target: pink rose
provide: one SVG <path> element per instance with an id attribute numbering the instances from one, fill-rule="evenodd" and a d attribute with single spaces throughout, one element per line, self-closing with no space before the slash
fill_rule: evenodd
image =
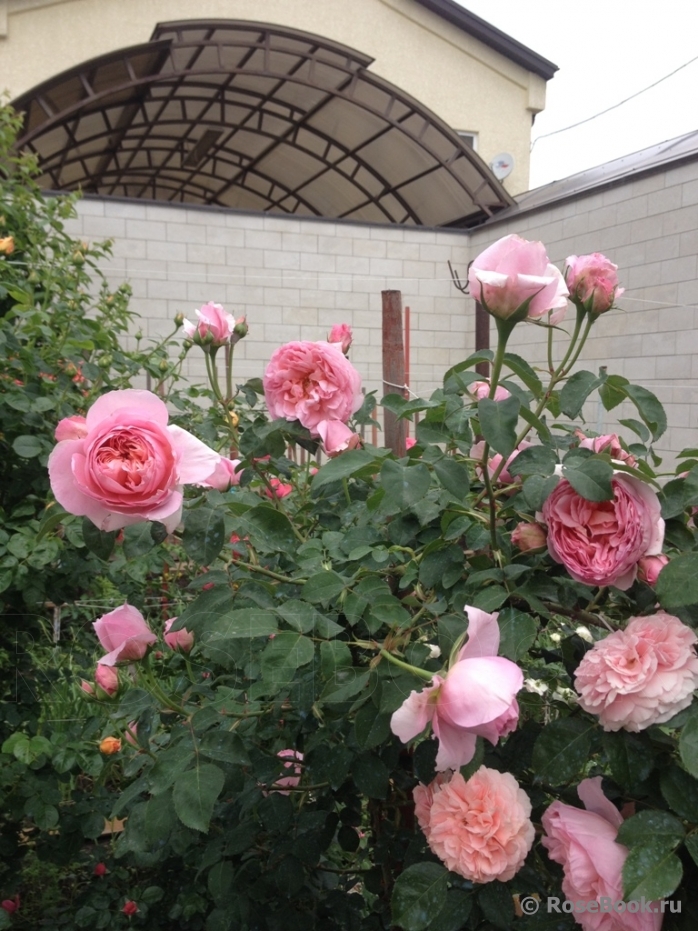
<path id="1" fill-rule="evenodd" d="M 541 840 L 550 858 L 563 867 L 564 875 L 561 889 L 567 899 L 574 902 L 600 901 L 603 897 L 615 903 L 624 900 L 622 870 L 629 850 L 615 841 L 623 819 L 620 813 L 604 795 L 601 788 L 601 776 L 582 780 L 577 791 L 586 811 L 555 800 L 542 816 L 542 823 L 546 836 Z M 656 912 L 575 912 L 574 917 L 585 931 L 660 931 L 662 917 L 657 907 Z"/>
<path id="2" fill-rule="evenodd" d="M 408 437 L 405 440 L 405 449 L 406 451 L 414 447 L 417 443 L 416 438 Z"/>
<path id="3" fill-rule="evenodd" d="M 291 749 L 285 749 L 276 753 L 277 757 L 291 761 L 284 763 L 284 769 L 291 769 L 295 775 L 291 775 L 277 779 L 273 785 L 274 787 L 270 791 L 283 795 L 290 795 L 289 789 L 296 787 L 300 782 L 302 772 L 302 768 L 298 763 L 302 763 L 304 756 L 301 752 Z M 287 787 L 285 791 L 283 787 Z"/>
<path id="4" fill-rule="evenodd" d="M 185 430 L 173 425 L 168 426 L 168 411 L 162 400 L 150 392 L 136 389 L 116 390 L 100 397 L 90 409 L 86 418 L 86 434 L 80 439 L 66 439 L 59 442 L 50 455 L 48 464 L 51 486 L 56 499 L 70 513 L 87 517 L 102 530 L 110 531 L 147 520 L 161 521 L 171 533 L 180 521 L 182 509 L 182 484 L 203 482 L 212 473 L 221 457 Z"/>
<path id="5" fill-rule="evenodd" d="M 618 287 L 617 266 L 599 252 L 588 255 L 568 257 L 566 261 L 565 279 L 572 300 L 583 305 L 586 310 L 593 314 L 600 314 L 612 308 L 616 299 L 624 293 L 624 289 Z"/>
<path id="6" fill-rule="evenodd" d="M 647 556 L 639 560 L 638 565 L 638 578 L 642 581 L 653 587 L 656 583 L 662 569 L 668 564 L 669 560 L 667 556 L 660 554 L 659 555 Z"/>
<path id="7" fill-rule="evenodd" d="M 284 483 L 277 477 L 271 477 L 269 482 L 271 489 L 265 487 L 264 491 L 267 497 L 281 499 L 285 497 L 293 492 L 293 486 L 290 484 Z"/>
<path id="8" fill-rule="evenodd" d="M 515 450 L 509 456 L 497 479 L 498 483 L 509 485 L 516 483 L 520 483 L 520 479 L 513 476 L 509 469 L 520 452 L 532 445 L 534 445 L 524 439 Z M 503 457 L 500 453 L 496 453 L 488 459 L 488 473 L 491 479 L 502 461 Z M 470 451 L 470 458 L 481 461 L 484 453 L 485 441 L 479 441 L 473 445 Z M 481 465 L 476 465 L 476 471 L 481 479 L 483 474 Z"/>
<path id="9" fill-rule="evenodd" d="M 544 527 L 537 523 L 519 523 L 515 528 L 511 536 L 511 543 L 523 552 L 535 551 L 546 547 L 547 537 Z"/>
<path id="10" fill-rule="evenodd" d="M 339 456 L 342 452 L 357 448 L 361 443 L 361 437 L 352 431 L 344 424 L 338 421 L 321 421 L 317 426 L 317 431 L 322 442 L 325 453 L 330 459 Z"/>
<path id="11" fill-rule="evenodd" d="M 575 687 L 580 695 L 579 704 L 586 711 L 597 716 L 606 731 L 627 730 L 637 732 L 657 723 L 663 723 L 691 704 L 694 690 L 698 687 L 698 659 L 694 647 L 697 641 L 695 633 L 674 616 L 661 612 L 651 616 L 631 618 L 625 629 L 616 631 L 597 643 L 586 654 L 575 673 Z"/>
<path id="12" fill-rule="evenodd" d="M 663 542 L 664 522 L 660 515 L 661 509 L 656 493 L 645 483 L 631 476 L 618 473 L 611 479 L 615 497 L 611 501 L 591 502 L 578 495 L 566 479 L 561 480 L 543 505 L 542 518 L 548 529 L 548 550 L 554 560 L 563 564 L 572 578 L 590 586 L 614 586 L 623 590 L 628 589 L 636 579 L 638 562 L 643 556 L 660 554 Z"/>
<path id="13" fill-rule="evenodd" d="M 434 780 L 428 786 L 420 783 L 413 789 L 413 797 L 415 805 L 415 815 L 421 829 L 428 841 L 430 832 L 430 823 L 431 809 L 433 802 L 435 796 L 444 784 L 452 779 L 453 773 L 451 769 L 437 774 Z"/>
<path id="14" fill-rule="evenodd" d="M 440 741 L 436 762 L 436 770 L 457 769 L 469 762 L 475 753 L 477 735 L 484 737 L 493 744 L 516 728 L 519 711 L 515 696 L 523 684 L 523 675 L 517 664 L 497 655 L 500 637 L 496 613 L 488 614 L 474 607 L 465 606 L 469 621 L 467 641 L 445 677 L 434 676 L 432 685 L 419 692 L 413 690 L 391 719 L 391 730 L 404 744 L 420 734 L 431 721 L 433 735 Z"/>
<path id="15" fill-rule="evenodd" d="M 95 694 L 95 690 L 91 683 L 85 680 L 80 680 L 80 688 L 83 692 L 89 696 L 93 696 Z"/>
<path id="16" fill-rule="evenodd" d="M 149 646 L 157 642 L 157 638 L 150 629 L 142 615 L 135 607 L 125 604 L 92 623 L 101 646 L 109 652 L 99 661 L 99 665 L 112 666 L 118 663 L 140 660 L 144 657 Z"/>
<path id="17" fill-rule="evenodd" d="M 361 381 L 359 374 L 336 345 L 325 342 L 298 341 L 285 344 L 274 352 L 268 365 L 263 380 L 265 395 L 270 415 L 274 418 L 283 418 L 289 421 L 297 420 L 310 431 L 313 436 L 318 437 L 318 425 L 323 421 L 338 421 L 344 424 L 362 404 Z"/>
<path id="18" fill-rule="evenodd" d="M 165 642 L 171 649 L 185 653 L 189 653 L 193 647 L 194 643 L 194 634 L 190 632 L 185 628 L 170 633 L 170 629 L 177 618 L 173 617 L 166 621 L 164 627 L 164 638 Z"/>
<path id="19" fill-rule="evenodd" d="M 526 305 L 526 319 L 538 319 L 551 310 L 557 311 L 551 317 L 551 323 L 558 323 L 564 316 L 567 304 L 568 291 L 561 273 L 549 261 L 544 245 L 540 242 L 530 242 L 512 234 L 500 239 L 475 258 L 470 267 L 468 277 L 471 295 L 492 315 L 501 319 L 509 319 Z"/>
<path id="20" fill-rule="evenodd" d="M 351 327 L 347 324 L 335 324 L 328 335 L 327 341 L 332 344 L 338 344 L 345 356 L 348 352 L 353 340 L 353 335 Z"/>
<path id="21" fill-rule="evenodd" d="M 575 435 L 580 438 L 579 447 L 589 449 L 596 453 L 607 453 L 614 460 L 625 462 L 629 467 L 635 467 L 637 460 L 621 446 L 619 438 L 616 434 L 601 435 L 593 438 L 585 436 L 580 430 L 576 430 Z"/>
<path id="22" fill-rule="evenodd" d="M 137 749 L 139 746 L 137 738 L 137 733 L 138 729 L 136 721 L 131 721 L 127 726 L 124 735 L 126 742 Z"/>
<path id="23" fill-rule="evenodd" d="M 57 441 L 83 439 L 87 434 L 87 423 L 85 417 L 78 415 L 74 415 L 60 420 L 56 427 L 54 435 Z"/>
<path id="24" fill-rule="evenodd" d="M 490 383 L 488 379 L 481 381 L 475 381 L 468 386 L 468 390 L 471 395 L 478 400 L 485 398 L 489 398 L 490 394 Z M 503 387 L 498 385 L 495 390 L 493 401 L 500 401 L 505 400 L 511 397 L 511 393 Z"/>
<path id="25" fill-rule="evenodd" d="M 96 666 L 95 675 L 95 682 L 107 695 L 112 696 L 118 692 L 119 688 L 119 678 L 118 673 L 112 665 L 106 665 L 100 661 Z"/>
<path id="26" fill-rule="evenodd" d="M 534 840 L 535 833 L 531 818 L 531 802 L 512 775 L 481 766 L 467 781 L 457 772 L 434 792 L 428 819 L 428 844 L 433 853 L 443 861 L 447 868 L 476 883 L 485 883 L 497 880 L 504 882 L 512 878 L 522 867 Z"/>
<path id="27" fill-rule="evenodd" d="M 204 487 L 211 488 L 223 492 L 227 491 L 230 487 L 239 485 L 242 472 L 239 468 L 241 460 L 237 459 L 232 460 L 227 458 L 221 457 L 213 472 L 208 476 L 206 480 L 200 483 Z"/>
<path id="28" fill-rule="evenodd" d="M 229 342 L 233 334 L 236 324 L 235 318 L 224 310 L 222 305 L 210 302 L 195 311 L 198 318 L 198 323 L 192 323 L 188 320 L 183 321 L 183 330 L 186 337 L 201 345 L 217 348 Z"/>

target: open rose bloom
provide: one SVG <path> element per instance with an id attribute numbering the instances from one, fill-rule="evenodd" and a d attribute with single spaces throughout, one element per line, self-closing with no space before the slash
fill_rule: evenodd
<path id="1" fill-rule="evenodd" d="M 629 850 L 615 841 L 623 819 L 620 813 L 605 796 L 601 788 L 601 776 L 582 780 L 577 791 L 587 810 L 581 809 L 556 801 L 543 813 L 542 822 L 545 833 L 542 843 L 548 852 L 548 856 L 564 868 L 562 891 L 569 901 L 591 902 L 606 898 L 613 902 L 624 901 L 622 871 Z M 663 916 L 658 912 L 575 912 L 574 917 L 585 931 L 659 931 Z"/>
<path id="2" fill-rule="evenodd" d="M 299 421 L 315 437 L 319 436 L 319 425 L 324 421 L 344 424 L 359 408 L 363 401 L 360 375 L 343 354 L 337 343 L 299 341 L 286 344 L 274 352 L 267 367 L 263 381 L 266 400 L 271 417 Z"/>
<path id="3" fill-rule="evenodd" d="M 502 238 L 481 253 L 471 264 L 468 276 L 470 294 L 494 317 L 506 320 L 521 312 L 526 319 L 539 319 L 549 311 L 553 311 L 549 322 L 558 323 L 564 316 L 567 305 L 568 290 L 561 273 L 549 260 L 543 243 L 528 241 L 514 234 Z"/>
<path id="4" fill-rule="evenodd" d="M 145 390 L 128 389 L 111 392 L 100 397 L 88 411 L 84 424 L 74 423 L 73 437 L 60 440 L 49 457 L 49 473 L 52 490 L 57 500 L 69 513 L 87 517 L 102 530 L 111 531 L 147 520 L 162 522 L 170 533 L 178 526 L 182 511 L 182 484 L 204 484 L 220 463 L 220 456 L 188 432 L 168 423 L 169 416 L 165 403 L 154 394 Z"/>
<path id="5" fill-rule="evenodd" d="M 502 773 L 482 766 L 466 781 L 459 772 L 449 776 L 439 776 L 428 787 L 420 785 L 414 791 L 416 816 L 432 850 L 448 868 L 475 883 L 485 883 L 497 880 L 504 882 L 512 878 L 521 868 L 532 845 L 535 833 L 531 819 L 531 802 L 512 774 Z"/>
<path id="6" fill-rule="evenodd" d="M 142 659 L 151 645 L 157 642 L 157 638 L 149 627 L 140 611 L 131 605 L 125 604 L 103 616 L 92 624 L 102 647 L 109 652 L 98 661 L 100 665 L 110 667 L 119 663 L 136 661 Z"/>
<path id="7" fill-rule="evenodd" d="M 523 684 L 523 675 L 517 664 L 497 655 L 500 638 L 497 614 L 488 614 L 474 607 L 466 606 L 469 621 L 467 641 L 445 677 L 434 676 L 432 685 L 419 692 L 413 690 L 391 719 L 391 730 L 404 744 L 416 737 L 431 723 L 433 733 L 440 743 L 435 765 L 437 770 L 458 769 L 474 757 L 477 736 L 482 736 L 493 744 L 517 727 L 519 710 L 515 696 Z"/>
<path id="8" fill-rule="evenodd" d="M 205 345 L 213 347 L 219 347 L 230 342 L 234 332 L 236 324 L 235 318 L 224 310 L 223 306 L 216 303 L 210 302 L 195 311 L 198 320 L 195 324 L 187 320 L 183 321 L 183 331 L 188 338 Z"/>
<path id="9" fill-rule="evenodd" d="M 563 564 L 573 579 L 591 586 L 613 586 L 626 591 L 636 579 L 640 558 L 661 553 L 664 534 L 664 522 L 661 517 L 661 507 L 656 494 L 646 483 L 626 474 L 617 473 L 612 480 L 614 495 L 612 500 L 597 502 L 588 501 L 576 493 L 566 478 L 560 481 L 543 505 L 542 518 L 548 529 L 548 550 L 554 560 Z"/>
<path id="10" fill-rule="evenodd" d="M 676 617 L 661 612 L 652 616 L 631 618 L 625 629 L 616 631 L 597 643 L 584 657 L 576 672 L 575 686 L 580 696 L 579 703 L 584 710 L 598 716 L 605 731 L 627 730 L 637 732 L 657 723 L 664 723 L 692 703 L 694 690 L 698 687 L 698 657 L 695 652 L 696 634 Z"/>

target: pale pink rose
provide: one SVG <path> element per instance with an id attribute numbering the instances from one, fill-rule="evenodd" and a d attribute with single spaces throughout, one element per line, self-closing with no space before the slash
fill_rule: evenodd
<path id="1" fill-rule="evenodd" d="M 520 477 L 514 477 L 510 471 L 510 467 L 520 452 L 532 445 L 529 441 L 523 440 L 515 450 L 509 455 L 504 466 L 500 472 L 497 481 L 502 484 L 508 485 L 516 483 L 520 483 Z M 503 457 L 500 453 L 496 453 L 488 459 L 488 473 L 491 479 L 502 461 Z M 481 461 L 484 453 L 485 441 L 479 441 L 473 445 L 470 451 L 470 458 Z M 476 472 L 481 479 L 483 474 L 481 465 L 476 465 Z"/>
<path id="2" fill-rule="evenodd" d="M 638 561 L 638 578 L 654 588 L 661 571 L 669 562 L 668 557 L 662 554 L 644 557 Z"/>
<path id="3" fill-rule="evenodd" d="M 473 882 L 485 883 L 497 880 L 505 882 L 512 878 L 522 867 L 534 840 L 535 832 L 530 818 L 531 806 L 529 798 L 512 775 L 481 766 L 467 781 L 458 772 L 434 794 L 429 815 L 428 844 L 433 853 L 442 860 L 448 869 Z"/>
<path id="4" fill-rule="evenodd" d="M 190 339 L 200 344 L 215 347 L 219 347 L 229 342 L 233 334 L 236 324 L 235 318 L 224 310 L 222 305 L 210 302 L 195 311 L 198 318 L 198 323 L 192 323 L 188 320 L 184 320 L 183 325 L 184 334 Z"/>
<path id="5" fill-rule="evenodd" d="M 553 802 L 542 816 L 542 823 L 546 836 L 541 839 L 550 859 L 563 866 L 564 876 L 561 889 L 567 899 L 574 902 L 599 901 L 603 898 L 615 902 L 624 901 L 622 871 L 629 850 L 615 840 L 623 819 L 620 813 L 604 795 L 601 788 L 601 776 L 582 780 L 577 791 L 587 810 L 579 809 L 559 801 Z M 657 906 L 656 913 L 644 912 L 574 912 L 574 918 L 585 931 L 659 931 L 663 918 Z"/>
<path id="6" fill-rule="evenodd" d="M 324 451 L 329 458 L 335 458 L 345 451 L 355 449 L 361 445 L 361 437 L 352 431 L 344 424 L 338 421 L 321 421 L 317 426 L 317 431 L 322 442 Z"/>
<path id="7" fill-rule="evenodd" d="M 347 354 L 352 343 L 353 339 L 353 335 L 351 327 L 347 324 L 335 324 L 328 335 L 327 341 L 332 344 L 338 344 L 345 355 Z"/>
<path id="8" fill-rule="evenodd" d="M 168 426 L 168 411 L 162 400 L 148 390 L 126 389 L 111 392 L 100 397 L 90 409 L 86 418 L 86 435 L 79 439 L 60 441 L 50 455 L 48 464 L 51 486 L 56 499 L 70 513 L 87 517 L 102 530 L 111 531 L 146 520 L 161 521 L 171 533 L 180 521 L 182 510 L 182 484 L 204 482 L 219 462 L 220 456 L 188 432 L 174 425 Z"/>
<path id="9" fill-rule="evenodd" d="M 558 323 L 564 316 L 567 304 L 568 289 L 560 272 L 550 263 L 544 245 L 540 242 L 527 241 L 512 233 L 497 241 L 478 256 L 471 264 L 468 275 L 470 294 L 493 316 L 503 319 L 511 318 L 527 301 L 526 319 L 538 319 L 551 310 L 556 311 L 551 316 L 551 323 Z"/>
<path id="10" fill-rule="evenodd" d="M 412 448 L 417 444 L 417 440 L 416 439 L 411 437 L 407 437 L 405 441 L 405 447 L 406 451 Z"/>
<path id="11" fill-rule="evenodd" d="M 221 457 L 213 472 L 208 476 L 206 480 L 200 483 L 204 487 L 211 488 L 223 492 L 227 491 L 230 487 L 239 485 L 242 472 L 239 468 L 241 460 L 237 459 L 232 460 L 224 457 Z"/>
<path id="12" fill-rule="evenodd" d="M 616 631 L 597 643 L 586 653 L 575 674 L 575 687 L 580 695 L 579 704 L 587 712 L 597 715 L 604 729 L 608 731 L 627 730 L 637 732 L 657 723 L 664 723 L 692 703 L 694 689 L 698 688 L 698 659 L 694 647 L 697 641 L 696 634 L 676 617 L 662 612 L 654 615 L 631 618 L 624 630 Z"/>
<path id="13" fill-rule="evenodd" d="M 290 795 L 288 789 L 296 787 L 300 782 L 302 771 L 302 767 L 298 764 L 302 763 L 304 756 L 301 752 L 291 749 L 285 749 L 277 752 L 277 757 L 290 760 L 284 764 L 284 768 L 291 770 L 294 774 L 277 779 L 274 783 L 274 787 L 269 791 L 284 795 Z M 283 787 L 287 787 L 285 791 Z"/>
<path id="14" fill-rule="evenodd" d="M 561 480 L 543 505 L 542 518 L 548 529 L 547 546 L 552 559 L 563 564 L 573 579 L 591 586 L 614 586 L 623 590 L 628 589 L 636 579 L 638 562 L 644 556 L 660 554 L 663 542 L 664 528 L 659 501 L 655 492 L 645 483 L 631 476 L 618 473 L 611 479 L 615 497 L 611 501 L 591 502 L 578 495 L 566 479 Z"/>
<path id="15" fill-rule="evenodd" d="M 413 797 L 415 805 L 415 815 L 419 825 L 427 840 L 429 839 L 430 829 L 430 821 L 431 809 L 434 797 L 440 790 L 442 786 L 452 778 L 453 772 L 448 770 L 437 774 L 434 780 L 428 786 L 420 782 L 413 790 Z"/>
<path id="16" fill-rule="evenodd" d="M 493 744 L 516 728 L 519 711 L 515 696 L 523 684 L 523 674 L 515 663 L 496 655 L 499 647 L 500 635 L 496 613 L 488 614 L 474 607 L 465 606 L 469 621 L 467 640 L 445 678 L 434 676 L 432 685 L 419 692 L 413 690 L 391 719 L 391 730 L 404 744 L 417 736 L 431 723 L 433 733 L 440 743 L 435 765 L 437 770 L 457 769 L 469 762 L 475 753 L 477 736 L 482 736 Z"/>
<path id="17" fill-rule="evenodd" d="M 273 354 L 266 370 L 263 381 L 266 400 L 270 415 L 274 418 L 282 418 L 290 421 L 297 420 L 310 431 L 311 435 L 318 437 L 318 425 L 323 421 L 338 421 L 344 423 L 358 410 L 363 401 L 360 375 L 336 345 L 325 342 L 298 341 L 289 343 L 277 349 Z"/>
<path id="18" fill-rule="evenodd" d="M 293 492 L 293 486 L 290 484 L 284 483 L 277 477 L 271 477 L 269 482 L 271 489 L 265 487 L 264 491 L 267 497 L 281 499 L 285 497 Z"/>
<path id="19" fill-rule="evenodd" d="M 617 266 L 599 252 L 588 255 L 568 257 L 566 261 L 565 276 L 571 299 L 580 303 L 592 314 L 600 314 L 612 308 L 616 299 L 624 293 L 624 289 L 618 287 Z"/>
<path id="20" fill-rule="evenodd" d="M 74 415 L 60 420 L 56 427 L 54 435 L 57 441 L 70 440 L 78 440 L 84 438 L 87 434 L 87 425 L 86 418 L 79 415 Z"/>
<path id="21" fill-rule="evenodd" d="M 91 683 L 85 680 L 80 680 L 80 688 L 86 695 L 92 696 L 95 694 L 95 690 Z"/>
<path id="22" fill-rule="evenodd" d="M 165 642 L 171 649 L 185 653 L 189 653 L 193 647 L 195 638 L 193 633 L 190 632 L 185 628 L 170 633 L 170 629 L 177 618 L 173 617 L 166 621 L 164 627 L 164 638 Z"/>
<path id="23" fill-rule="evenodd" d="M 95 672 L 95 682 L 107 695 L 112 696 L 118 692 L 119 686 L 119 678 L 118 673 L 112 665 L 106 665 L 101 662 L 97 664 Z"/>
<path id="24" fill-rule="evenodd" d="M 545 529 L 539 523 L 519 523 L 515 528 L 511 536 L 511 543 L 523 552 L 534 551 L 546 547 L 547 537 Z"/>
<path id="25" fill-rule="evenodd" d="M 625 462 L 629 467 L 635 467 L 637 460 L 621 446 L 619 438 L 617 434 L 602 435 L 594 438 L 588 437 L 579 430 L 575 430 L 575 435 L 580 438 L 579 447 L 589 449 L 596 453 L 607 453 L 614 460 Z"/>
<path id="26" fill-rule="evenodd" d="M 140 660 L 144 657 L 149 646 L 157 642 L 157 638 L 148 626 L 140 611 L 131 605 L 125 604 L 92 623 L 101 646 L 109 652 L 99 660 L 99 665 L 112 666 L 118 663 Z"/>
<path id="27" fill-rule="evenodd" d="M 131 721 L 127 726 L 124 735 L 126 742 L 132 746 L 138 748 L 139 746 L 137 738 L 137 730 L 138 732 L 137 722 Z"/>
<path id="28" fill-rule="evenodd" d="M 482 381 L 475 381 L 468 386 L 468 390 L 471 395 L 478 400 L 490 397 L 490 383 L 487 379 Z M 495 390 L 494 396 L 491 400 L 498 401 L 506 400 L 511 397 L 511 393 L 505 388 L 498 385 Z"/>

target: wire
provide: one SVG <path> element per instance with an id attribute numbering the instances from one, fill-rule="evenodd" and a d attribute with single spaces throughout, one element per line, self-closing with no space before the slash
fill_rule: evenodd
<path id="1" fill-rule="evenodd" d="M 649 90 L 655 87 L 685 68 L 694 62 L 698 60 L 698 55 L 648 86 L 613 105 L 591 116 L 580 121 L 562 128 L 541 135 L 532 141 L 530 151 L 532 151 L 537 141 L 564 132 L 582 125 L 591 121 L 619 107 Z"/>

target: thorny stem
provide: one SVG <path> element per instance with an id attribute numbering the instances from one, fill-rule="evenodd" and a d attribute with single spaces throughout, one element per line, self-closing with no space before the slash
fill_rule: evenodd
<path id="1" fill-rule="evenodd" d="M 280 574 L 261 566 L 256 565 L 237 559 L 233 559 L 234 564 L 275 579 L 275 580 L 296 585 L 302 585 L 306 583 L 307 579 L 301 578 L 293 578 L 286 576 Z"/>

